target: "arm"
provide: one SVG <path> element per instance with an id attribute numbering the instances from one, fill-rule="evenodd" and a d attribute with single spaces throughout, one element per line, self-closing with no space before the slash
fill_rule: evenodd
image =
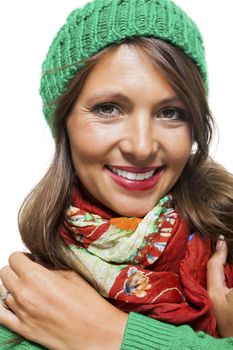
<path id="1" fill-rule="evenodd" d="M 177 327 L 157 321 L 132 312 L 129 316 L 122 345 L 120 350 L 163 350 L 167 349 L 182 350 L 233 350 L 233 338 L 216 339 L 202 332 L 194 332 L 191 327 L 185 325 Z M 213 303 L 213 307 L 216 315 L 219 332 L 224 337 L 233 337 L 233 289 L 228 289 L 225 284 L 224 275 L 224 266 L 226 262 L 227 254 L 227 244 L 223 241 L 218 241 L 215 253 L 209 261 L 207 273 L 208 291 Z"/>
<path id="2" fill-rule="evenodd" d="M 213 304 L 213 307 L 215 314 L 217 320 L 218 330 L 222 337 L 233 337 L 233 288 L 229 289 L 225 283 L 224 266 L 226 262 L 227 256 L 227 244 L 223 240 L 219 240 L 216 247 L 216 251 L 208 262 L 207 271 L 207 280 L 208 292 Z"/>
<path id="3" fill-rule="evenodd" d="M 11 309 L 15 311 L 15 315 L 10 311 L 4 308 L 0 309 L 0 323 L 30 339 L 41 344 L 50 349 L 58 350 L 89 349 L 118 349 L 124 350 L 171 349 L 187 350 L 202 349 L 224 350 L 233 349 L 233 339 L 216 339 L 206 335 L 202 332 L 196 333 L 188 326 L 175 327 L 134 313 L 127 315 L 110 305 L 79 276 L 71 272 L 64 273 L 52 272 L 33 262 L 20 253 L 14 253 L 10 259 L 10 267 L 4 268 L 0 274 L 4 284 L 12 293 L 7 301 Z M 220 329 L 225 329 L 228 324 L 228 336 L 233 336 L 233 330 L 232 313 L 233 305 L 232 290 L 226 290 L 222 276 L 222 268 L 226 254 L 225 242 L 221 249 L 214 254 L 209 265 L 208 280 L 210 293 L 214 299 L 215 311 L 218 318 Z M 216 297 L 216 285 L 218 285 L 218 294 L 222 298 Z M 227 307 L 222 309 L 222 299 Z"/>
<path id="4" fill-rule="evenodd" d="M 127 326 L 126 326 L 124 339 L 122 344 L 120 350 L 190 350 L 233 350 L 233 338 L 216 339 L 202 332 L 194 332 L 191 327 L 183 325 L 178 327 L 155 320 L 132 312 L 129 316 Z"/>
<path id="5" fill-rule="evenodd" d="M 79 349 L 92 350 L 105 349 L 107 343 L 110 350 L 119 349 L 123 339 L 124 331 L 128 315 L 120 311 L 107 302 L 85 281 L 80 276 L 73 272 L 69 272 L 51 271 L 38 264 L 33 262 L 21 253 L 14 253 L 9 259 L 10 267 L 8 266 L 2 269 L 0 275 L 4 285 L 10 292 L 7 299 L 7 304 L 11 310 L 0 306 L 0 323 L 15 332 L 32 341 L 37 342 L 50 349 L 59 350 L 66 350 Z"/>
<path id="6" fill-rule="evenodd" d="M 164 323 L 158 321 L 135 313 L 131 313 L 128 318 L 128 320 L 123 341 L 119 350 L 189 350 L 233 350 L 233 338 L 217 339 L 207 335 L 202 332 L 195 333 L 189 326 L 181 326 L 177 327 Z M 38 345 L 36 345 L 26 340 L 12 348 L 12 345 L 8 345 L 0 346 L 1 349 L 8 350 L 16 348 L 19 350 L 27 350 L 46 349 Z M 0 337 L 1 341 L 7 341 L 17 336 L 10 331 L 0 326 Z M 106 350 L 106 347 L 101 348 Z"/>

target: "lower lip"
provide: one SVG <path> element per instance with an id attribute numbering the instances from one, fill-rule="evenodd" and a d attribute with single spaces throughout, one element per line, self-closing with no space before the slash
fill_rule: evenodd
<path id="1" fill-rule="evenodd" d="M 150 190 L 155 187 L 159 180 L 164 170 L 164 166 L 152 177 L 147 179 L 141 180 L 130 180 L 121 176 L 119 176 L 108 169 L 106 168 L 112 179 L 112 180 L 120 186 L 128 190 L 135 191 L 140 191 L 138 192 L 146 191 Z"/>

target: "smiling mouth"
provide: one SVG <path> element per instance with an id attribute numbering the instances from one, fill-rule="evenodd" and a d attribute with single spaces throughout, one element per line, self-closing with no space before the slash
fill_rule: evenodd
<path id="1" fill-rule="evenodd" d="M 160 166 L 153 169 L 149 171 L 145 171 L 143 172 L 142 173 L 143 169 L 140 170 L 136 169 L 133 171 L 124 170 L 124 168 L 117 168 L 109 165 L 109 166 L 106 167 L 113 173 L 119 176 L 128 180 L 135 181 L 140 181 L 147 180 L 153 177 L 154 177 L 154 175 L 162 170 L 163 166 Z"/>

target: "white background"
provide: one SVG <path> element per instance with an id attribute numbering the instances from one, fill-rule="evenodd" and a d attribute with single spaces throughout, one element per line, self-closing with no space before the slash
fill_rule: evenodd
<path id="1" fill-rule="evenodd" d="M 53 150 L 52 138 L 43 118 L 39 93 L 39 85 L 41 65 L 51 41 L 71 10 L 87 2 L 82 0 L 41 0 L 37 1 L 27 0 L 7 0 L 0 3 L 0 76 L 1 102 L 0 106 L 1 118 L 0 150 L 1 154 L 0 189 L 0 211 L 1 215 L 0 248 L 0 266 L 6 265 L 8 256 L 13 250 L 23 250 L 17 227 L 17 211 L 23 199 L 45 172 L 51 158 Z M 217 122 L 220 134 L 218 148 L 213 147 L 213 152 L 215 159 L 222 163 L 227 169 L 233 172 L 233 135 L 232 131 L 233 123 L 233 91 L 232 87 L 233 79 L 233 60 L 232 35 L 233 31 L 232 16 L 233 5 L 231 0 L 214 1 L 210 0 L 176 0 L 177 4 L 181 5 L 198 24 L 204 36 L 206 47 L 210 86 L 210 105 Z"/>

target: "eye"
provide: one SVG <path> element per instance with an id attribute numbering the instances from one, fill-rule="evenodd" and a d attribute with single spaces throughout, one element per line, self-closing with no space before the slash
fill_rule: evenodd
<path id="1" fill-rule="evenodd" d="M 157 118 L 164 119 L 172 121 L 184 121 L 186 118 L 186 112 L 183 110 L 179 108 L 171 107 L 172 108 L 167 108 L 162 110 L 162 111 L 157 114 Z"/>
<path id="2" fill-rule="evenodd" d="M 118 107 L 115 105 L 111 103 L 106 103 L 98 105 L 93 108 L 93 112 L 99 116 L 104 117 L 110 118 L 111 117 L 119 116 L 121 113 Z"/>

